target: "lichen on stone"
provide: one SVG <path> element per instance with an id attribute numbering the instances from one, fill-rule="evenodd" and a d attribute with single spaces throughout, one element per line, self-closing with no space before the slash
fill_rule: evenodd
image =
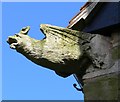
<path id="1" fill-rule="evenodd" d="M 63 77 L 66 77 L 72 74 L 79 73 L 82 67 L 86 67 L 89 62 L 89 60 L 90 58 L 92 62 L 93 60 L 93 64 L 100 64 L 97 62 L 97 58 L 91 51 L 91 41 L 96 35 L 91 34 L 74 30 L 73 30 L 66 28 L 55 26 L 50 25 L 46 24 L 41 24 L 40 27 L 40 29 L 45 36 L 45 38 L 41 40 L 37 40 L 33 38 L 32 38 L 27 34 L 30 29 L 30 27 L 28 26 L 23 28 L 19 33 L 12 36 L 9 36 L 7 42 L 10 44 L 11 48 L 16 49 L 16 51 L 22 54 L 27 58 L 33 62 L 37 64 L 55 71 L 57 74 Z"/>

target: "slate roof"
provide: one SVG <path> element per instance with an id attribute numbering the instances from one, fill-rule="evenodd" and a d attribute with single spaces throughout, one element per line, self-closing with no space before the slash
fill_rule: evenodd
<path id="1" fill-rule="evenodd" d="M 119 20 L 120 12 L 119 14 L 120 8 L 120 2 L 101 2 L 97 1 L 99 2 L 86 2 L 84 6 L 82 7 L 81 8 L 79 13 L 71 19 L 68 26 L 66 27 L 74 30 L 89 32 L 92 33 L 100 33 L 106 30 L 109 31 L 110 31 L 112 27 L 112 29 L 120 26 L 120 18 Z"/>
<path id="2" fill-rule="evenodd" d="M 71 28 L 75 25 L 75 24 L 83 20 L 88 20 L 86 19 L 90 16 L 88 15 L 92 15 L 90 14 L 95 12 L 92 12 L 96 9 L 99 3 L 100 2 L 86 2 L 86 4 L 82 7 L 81 8 L 79 13 L 71 19 L 68 26 L 66 27 Z"/>

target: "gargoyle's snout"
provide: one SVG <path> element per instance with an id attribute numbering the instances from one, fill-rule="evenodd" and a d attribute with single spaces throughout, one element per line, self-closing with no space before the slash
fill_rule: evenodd
<path id="1" fill-rule="evenodd" d="M 9 36 L 7 40 L 7 42 L 10 46 L 10 48 L 15 49 L 17 44 L 18 44 L 16 39 L 11 36 Z"/>

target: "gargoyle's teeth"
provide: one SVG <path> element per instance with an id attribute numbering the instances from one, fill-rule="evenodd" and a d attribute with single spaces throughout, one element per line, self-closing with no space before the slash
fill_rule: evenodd
<path id="1" fill-rule="evenodd" d="M 12 43 L 11 45 L 10 43 L 10 48 L 13 49 L 15 49 L 18 44 L 19 43 Z"/>

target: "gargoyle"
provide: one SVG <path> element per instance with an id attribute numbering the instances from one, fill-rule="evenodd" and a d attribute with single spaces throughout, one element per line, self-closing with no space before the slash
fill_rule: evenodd
<path id="1" fill-rule="evenodd" d="M 55 71 L 57 74 L 63 77 L 66 77 L 72 74 L 75 74 L 80 72 L 82 67 L 83 68 L 84 68 L 90 65 L 90 63 L 92 63 L 97 67 L 101 67 L 102 64 L 99 64 L 102 62 L 97 61 L 97 56 L 96 59 L 93 53 L 92 55 L 91 48 L 91 40 L 97 35 L 77 31 L 66 28 L 59 27 L 46 24 L 41 24 L 40 26 L 40 30 L 42 31 L 45 36 L 46 37 L 42 40 L 37 40 L 33 38 L 32 38 L 27 35 L 30 28 L 29 26 L 26 27 L 21 29 L 21 31 L 13 36 L 9 36 L 7 41 L 12 49 L 16 49 L 16 51 L 22 54 L 27 58 L 33 62 L 37 64 Z"/>

